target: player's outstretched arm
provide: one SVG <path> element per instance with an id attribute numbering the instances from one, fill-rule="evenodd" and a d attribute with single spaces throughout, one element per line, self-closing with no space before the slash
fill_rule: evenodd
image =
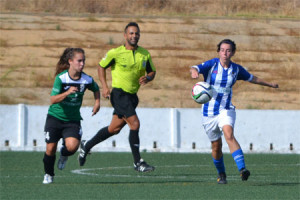
<path id="1" fill-rule="evenodd" d="M 261 85 L 270 87 L 275 88 L 279 88 L 279 85 L 276 83 L 271 83 L 267 82 L 262 79 L 259 78 L 255 76 L 253 76 L 253 78 L 250 82 L 252 83 Z"/>

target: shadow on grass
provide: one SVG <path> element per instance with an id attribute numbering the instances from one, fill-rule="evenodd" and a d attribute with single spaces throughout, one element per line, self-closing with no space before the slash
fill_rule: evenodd
<path id="1" fill-rule="evenodd" d="M 93 184 L 110 185 L 120 185 L 129 184 L 127 185 L 134 184 L 149 184 L 147 185 L 156 184 L 181 184 L 198 183 L 204 183 L 208 181 L 200 180 L 174 180 L 166 181 L 162 180 L 158 181 L 158 180 L 149 181 L 145 180 L 146 181 L 140 180 L 142 181 L 123 181 L 125 182 L 119 181 L 121 182 L 115 181 L 107 181 L 109 182 L 104 181 L 94 182 Z"/>
<path id="2" fill-rule="evenodd" d="M 300 185 L 300 183 L 291 183 L 293 182 L 287 183 L 283 183 L 277 182 L 279 183 L 266 183 L 254 184 L 251 185 L 255 186 L 269 186 L 267 185 L 272 186 L 289 186 L 287 187 L 291 186 L 295 186 Z"/>

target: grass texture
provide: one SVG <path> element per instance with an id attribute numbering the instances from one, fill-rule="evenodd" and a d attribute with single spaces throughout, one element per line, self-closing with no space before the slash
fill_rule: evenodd
<path id="1" fill-rule="evenodd" d="M 203 154 L 195 153 L 189 154 L 179 153 L 143 153 L 142 157 L 150 164 L 156 167 L 155 172 L 145 173 L 139 173 L 133 170 L 132 163 L 132 157 L 130 153 L 94 153 L 88 156 L 85 167 L 79 167 L 77 160 L 77 153 L 69 159 L 66 168 L 61 171 L 55 167 L 55 176 L 54 183 L 47 185 L 42 185 L 43 175 L 43 152 L 0 152 L 0 199 L 82 199 L 196 199 L 300 199 L 300 154 L 245 154 L 247 168 L 252 172 L 248 181 L 241 181 L 237 168 L 230 154 L 224 154 L 228 185 L 218 185 L 216 181 L 217 175 L 210 154 Z M 57 152 L 57 161 L 59 156 Z"/>

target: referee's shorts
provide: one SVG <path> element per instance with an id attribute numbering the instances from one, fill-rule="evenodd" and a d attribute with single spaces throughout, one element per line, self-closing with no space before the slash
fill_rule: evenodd
<path id="1" fill-rule="evenodd" d="M 110 100 L 113 107 L 114 108 L 113 115 L 118 115 L 118 116 L 120 119 L 124 117 L 127 118 L 131 116 L 136 115 L 136 111 L 135 110 L 139 102 L 138 96 L 135 94 L 131 94 L 126 92 L 119 88 L 113 88 L 110 96 Z"/>

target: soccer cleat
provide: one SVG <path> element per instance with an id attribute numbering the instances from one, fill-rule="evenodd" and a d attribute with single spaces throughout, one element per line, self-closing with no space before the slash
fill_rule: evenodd
<path id="1" fill-rule="evenodd" d="M 154 171 L 155 167 L 148 165 L 143 159 L 139 159 L 141 160 L 137 163 L 134 163 L 134 169 L 139 172 L 147 172 Z"/>
<path id="2" fill-rule="evenodd" d="M 53 182 L 54 176 L 48 175 L 50 174 L 45 174 L 44 177 L 43 184 L 49 184 Z"/>
<path id="3" fill-rule="evenodd" d="M 63 156 L 60 152 L 60 157 L 58 161 L 57 166 L 59 170 L 63 170 L 65 168 L 67 160 L 68 160 L 68 156 Z"/>
<path id="4" fill-rule="evenodd" d="M 225 171 L 224 173 L 220 173 L 217 180 L 218 184 L 227 184 L 226 175 Z"/>
<path id="5" fill-rule="evenodd" d="M 240 174 L 242 181 L 247 181 L 250 175 L 250 171 L 245 168 L 241 170 L 240 173 Z"/>
<path id="6" fill-rule="evenodd" d="M 87 152 L 85 146 L 86 140 L 82 140 L 80 144 L 79 156 L 78 157 L 79 165 L 82 166 L 85 164 L 87 154 L 89 154 L 88 150 Z"/>

